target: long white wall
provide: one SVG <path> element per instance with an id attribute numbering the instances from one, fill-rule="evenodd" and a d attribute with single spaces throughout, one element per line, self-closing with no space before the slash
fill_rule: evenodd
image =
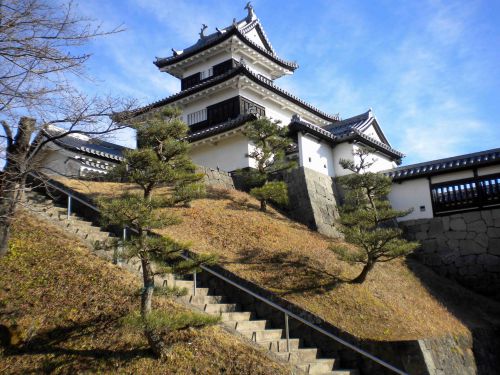
<path id="1" fill-rule="evenodd" d="M 298 135 L 299 161 L 300 165 L 332 177 L 334 176 L 334 159 L 331 146 L 325 142 L 309 136 L 311 135 L 299 133 Z"/>
<path id="2" fill-rule="evenodd" d="M 407 180 L 400 183 L 393 183 L 391 191 L 388 196 L 389 199 L 393 208 L 397 210 L 402 210 L 413 209 L 413 211 L 408 215 L 397 220 L 403 221 L 427 218 L 432 218 L 433 216 L 429 182 L 427 178 L 419 178 L 417 179 Z"/>
<path id="3" fill-rule="evenodd" d="M 213 143 L 193 144 L 190 155 L 194 163 L 204 166 L 229 172 L 238 169 L 248 167 L 250 166 L 250 159 L 246 156 L 249 152 L 249 141 L 243 134 L 237 133 L 235 135 L 225 138 Z"/>

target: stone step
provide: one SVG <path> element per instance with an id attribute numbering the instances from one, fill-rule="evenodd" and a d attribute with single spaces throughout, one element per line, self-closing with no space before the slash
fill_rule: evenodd
<path id="1" fill-rule="evenodd" d="M 315 348 L 300 348 L 298 349 L 290 350 L 290 352 L 280 352 L 276 353 L 279 357 L 293 364 L 297 364 L 306 362 L 307 363 L 315 361 L 317 358 L 317 354 L 318 350 Z M 286 342 L 285 345 L 286 347 Z"/>
<path id="2" fill-rule="evenodd" d="M 218 304 L 194 304 L 192 305 L 196 306 L 204 311 L 204 312 L 209 313 L 217 314 L 227 312 L 234 312 L 239 310 L 239 306 L 238 304 L 230 303 L 222 303 Z"/>
<path id="3" fill-rule="evenodd" d="M 180 297 L 183 301 L 187 303 L 198 304 L 211 304 L 224 303 L 226 299 L 224 296 L 202 295 L 201 295 L 197 293 L 196 295 L 188 295 Z M 198 293 L 198 288 L 197 291 Z"/>
<path id="4" fill-rule="evenodd" d="M 333 359 L 316 359 L 315 361 L 307 363 L 303 363 L 297 364 L 297 367 L 303 371 L 307 374 L 324 374 L 330 372 L 328 371 L 333 371 L 333 368 L 335 360 Z"/>
<path id="5" fill-rule="evenodd" d="M 229 321 L 225 324 L 236 330 L 241 331 L 247 331 L 254 330 L 252 331 L 262 330 L 266 329 L 267 321 L 265 320 L 243 320 L 239 321 Z"/>
<path id="6" fill-rule="evenodd" d="M 285 339 L 278 339 L 280 340 L 260 341 L 259 344 L 268 350 L 276 353 L 287 352 L 288 349 L 287 344 L 287 340 Z M 299 349 L 300 341 L 299 339 L 289 339 L 290 350 L 297 350 Z"/>
<path id="7" fill-rule="evenodd" d="M 194 283 L 193 281 L 185 280 L 178 280 L 166 279 L 166 285 L 170 287 L 174 287 L 190 289 L 192 290 L 194 285 Z"/>
<path id="8" fill-rule="evenodd" d="M 283 334 L 283 330 L 281 329 L 267 329 L 263 330 L 255 330 L 243 331 L 239 331 L 242 335 L 255 342 L 266 341 L 277 340 L 281 339 Z"/>
<path id="9" fill-rule="evenodd" d="M 221 316 L 221 321 L 225 322 L 232 321 L 241 321 L 250 320 L 251 318 L 251 312 L 223 312 L 219 315 Z"/>

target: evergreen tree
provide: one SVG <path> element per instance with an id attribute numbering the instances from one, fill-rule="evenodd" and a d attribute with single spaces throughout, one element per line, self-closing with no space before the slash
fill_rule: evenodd
<path id="1" fill-rule="evenodd" d="M 281 126 L 279 121 L 273 122 L 266 118 L 262 118 L 250 122 L 244 132 L 244 133 L 254 145 L 253 149 L 247 156 L 255 161 L 255 167 L 247 170 L 240 170 L 238 175 L 242 176 L 244 181 L 247 186 L 251 187 L 250 194 L 260 201 L 261 211 L 266 212 L 268 200 L 285 206 L 288 202 L 288 193 L 287 184 L 282 181 L 269 181 L 271 174 L 280 171 L 289 169 L 295 166 L 295 163 L 286 159 L 285 153 L 287 148 L 292 144 L 292 140 L 287 137 L 288 129 Z"/>
<path id="2" fill-rule="evenodd" d="M 186 261 L 181 255 L 186 246 L 166 237 L 147 236 L 151 230 L 178 223 L 179 219 L 164 209 L 181 203 L 188 204 L 193 199 L 202 195 L 204 190 L 201 180 L 203 175 L 195 173 L 195 166 L 188 157 L 188 144 L 185 140 L 188 128 L 179 118 L 179 111 L 175 109 L 167 109 L 154 115 L 145 121 L 132 126 L 137 130 L 138 148 L 126 152 L 123 162 L 112 171 L 113 175 L 129 181 L 139 186 L 142 190 L 142 194 L 124 194 L 120 198 L 100 199 L 99 204 L 104 224 L 130 228 L 138 234 L 123 243 L 122 258 L 127 259 L 138 257 L 141 262 L 143 278 L 143 288 L 141 296 L 141 313 L 145 334 L 154 353 L 160 356 L 164 353 L 165 348 L 157 329 L 149 324 L 152 308 L 155 275 L 164 275 L 168 273 L 184 274 L 197 270 L 200 265 L 213 262 L 213 257 L 209 255 L 201 255 Z M 170 192 L 167 197 L 158 197 L 153 194 L 158 187 L 168 187 Z"/>
<path id="3" fill-rule="evenodd" d="M 360 274 L 350 282 L 354 283 L 361 283 L 365 280 L 367 275 L 377 262 L 387 262 L 406 255 L 418 247 L 419 242 L 410 242 L 402 238 L 402 230 L 398 228 L 395 219 L 406 215 L 412 211 L 400 211 L 392 209 L 386 195 L 390 192 L 392 183 L 389 178 L 381 174 L 368 171 L 373 162 L 368 160 L 369 152 L 363 148 L 354 152 L 354 161 L 341 159 L 340 163 L 344 169 L 347 169 L 354 173 L 338 178 L 346 196 L 344 203 L 340 210 L 341 231 L 344 235 L 347 242 L 356 245 L 355 250 L 339 245 L 332 246 L 332 250 L 339 255 L 341 259 L 353 263 L 363 264 L 363 268 Z"/>

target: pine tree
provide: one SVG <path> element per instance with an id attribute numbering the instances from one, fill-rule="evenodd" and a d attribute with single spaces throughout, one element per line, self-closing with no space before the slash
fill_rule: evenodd
<path id="1" fill-rule="evenodd" d="M 262 118 L 250 122 L 244 132 L 253 145 L 253 149 L 247 156 L 255 161 L 255 167 L 247 170 L 240 170 L 239 174 L 243 179 L 246 185 L 252 188 L 249 193 L 260 201 L 260 211 L 267 212 L 267 202 L 272 201 L 280 205 L 286 205 L 288 202 L 288 191 L 287 184 L 282 181 L 269 181 L 271 174 L 280 171 L 286 170 L 295 166 L 295 163 L 286 159 L 285 151 L 292 144 L 292 140 L 287 137 L 288 129 L 281 126 L 279 121 L 273 122 L 266 118 Z"/>
<path id="2" fill-rule="evenodd" d="M 167 109 L 154 115 L 145 121 L 132 126 L 137 130 L 138 148 L 127 152 L 122 163 L 113 170 L 112 174 L 135 184 L 142 189 L 142 194 L 125 194 L 118 198 L 100 199 L 99 203 L 103 224 L 131 228 L 136 234 L 129 240 L 124 242 L 121 257 L 125 259 L 136 257 L 141 261 L 143 280 L 143 289 L 141 295 L 141 313 L 145 334 L 154 353 L 160 356 L 164 353 L 165 347 L 157 330 L 148 323 L 151 317 L 155 275 L 164 275 L 168 273 L 186 274 L 197 270 L 200 265 L 213 262 L 214 258 L 209 255 L 200 255 L 187 261 L 180 256 L 187 247 L 167 237 L 147 236 L 151 230 L 178 223 L 179 219 L 164 209 L 179 204 L 188 204 L 192 199 L 202 196 L 204 188 L 200 181 L 204 176 L 195 172 L 195 166 L 188 157 L 188 144 L 185 140 L 188 128 L 179 118 L 179 111 L 175 109 Z M 156 197 L 153 192 L 160 187 L 170 187 L 170 194 L 166 197 Z"/>
<path id="3" fill-rule="evenodd" d="M 369 154 L 368 150 L 358 149 L 354 154 L 354 161 L 341 159 L 340 163 L 344 169 L 347 169 L 354 173 L 338 178 L 346 197 L 344 203 L 340 210 L 341 231 L 344 235 L 347 242 L 356 245 L 355 250 L 339 245 L 332 245 L 332 249 L 343 260 L 353 263 L 363 264 L 363 268 L 360 274 L 350 282 L 355 283 L 361 283 L 365 280 L 367 275 L 377 262 L 387 262 L 408 254 L 419 246 L 419 242 L 410 242 L 402 238 L 402 230 L 398 228 L 395 219 L 405 216 L 412 211 L 400 211 L 392 209 L 386 195 L 390 192 L 392 183 L 389 178 L 379 173 L 370 172 L 369 169 L 373 162 L 368 160 Z"/>

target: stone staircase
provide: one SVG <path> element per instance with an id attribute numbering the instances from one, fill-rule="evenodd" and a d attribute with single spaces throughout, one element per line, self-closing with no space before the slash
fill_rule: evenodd
<path id="1" fill-rule="evenodd" d="M 171 275 L 155 279 L 156 285 L 165 285 L 171 287 L 186 288 L 188 294 L 178 299 L 194 308 L 213 315 L 220 315 L 223 324 L 231 330 L 272 352 L 274 356 L 294 366 L 300 371 L 306 374 L 331 375 L 358 375 L 358 370 L 341 370 L 336 368 L 335 359 L 325 358 L 320 358 L 318 349 L 302 347 L 300 338 L 290 338 L 287 342 L 283 329 L 272 328 L 267 320 L 256 319 L 252 312 L 242 310 L 238 303 L 233 303 L 229 296 L 211 294 L 209 288 L 195 286 L 193 280 L 177 280 Z M 54 202 L 43 195 L 29 190 L 26 194 L 27 202 L 31 211 L 53 222 L 68 232 L 73 234 L 94 247 L 98 244 L 102 245 L 114 239 L 113 235 L 88 221 L 80 218 L 73 213 L 68 219 L 66 208 L 57 206 Z M 141 268 L 139 259 L 132 259 L 125 263 L 118 262 L 121 266 L 134 272 L 139 272 Z M 117 256 L 109 251 L 95 250 L 97 255 L 111 261 L 117 261 Z"/>

